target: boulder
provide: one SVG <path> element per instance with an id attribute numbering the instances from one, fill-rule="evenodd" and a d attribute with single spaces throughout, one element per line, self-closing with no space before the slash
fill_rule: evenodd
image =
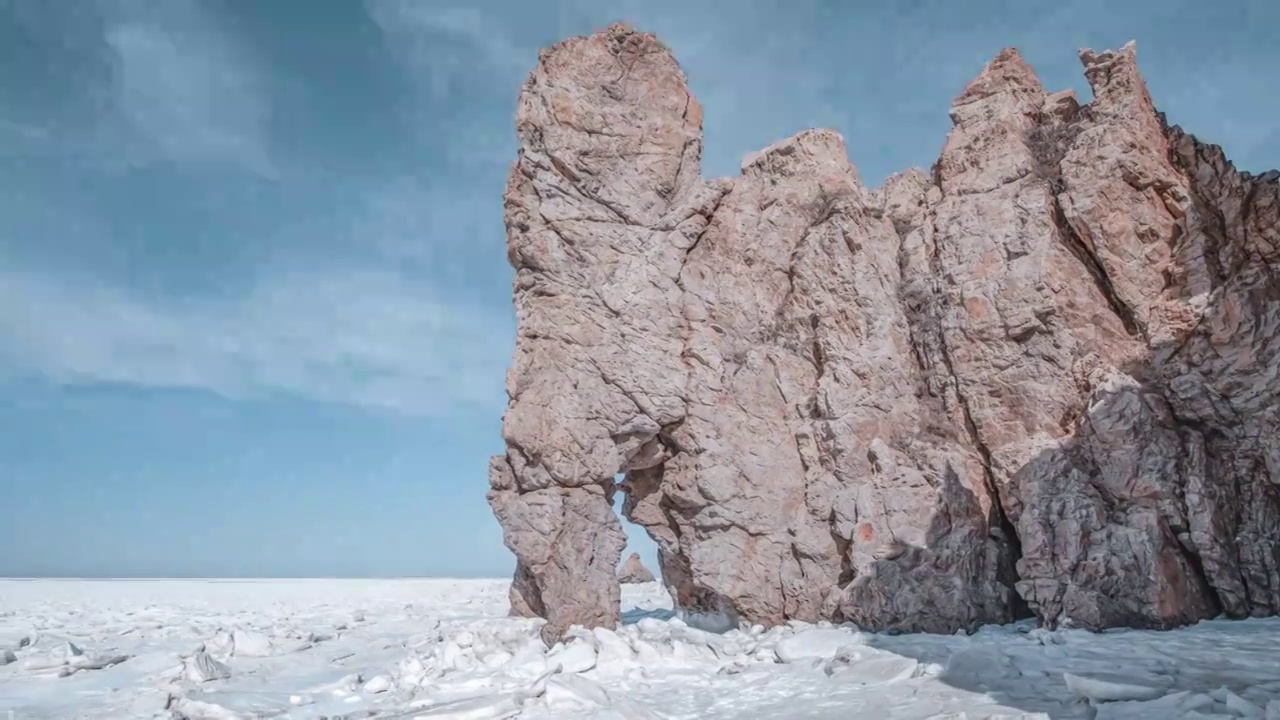
<path id="1" fill-rule="evenodd" d="M 652 572 L 644 565 L 638 553 L 632 553 L 617 570 L 618 581 L 623 584 L 640 584 L 654 582 L 656 579 Z"/>

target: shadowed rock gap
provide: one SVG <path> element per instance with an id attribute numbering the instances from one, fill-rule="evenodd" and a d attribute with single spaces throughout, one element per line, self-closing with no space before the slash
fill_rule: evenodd
<path id="1" fill-rule="evenodd" d="M 994 536 L 1006 545 L 1009 555 L 1006 568 L 1001 571 L 1001 580 L 1013 591 L 1011 613 L 1012 619 L 1022 619 L 1033 614 L 1024 599 L 1016 594 L 1016 588 L 1020 578 L 1017 567 L 1022 555 L 1021 543 L 1014 525 L 1007 516 L 1000 496 L 999 485 L 992 467 L 992 454 L 981 437 L 965 396 L 958 391 L 959 385 L 945 342 L 940 342 L 945 365 L 957 390 L 956 395 L 961 412 L 966 433 L 981 458 L 984 486 L 992 499 L 990 527 Z"/>
<path id="2" fill-rule="evenodd" d="M 1002 51 L 951 105 L 953 129 L 931 175 L 908 170 L 873 192 L 862 186 L 839 134 L 809 130 L 744 158 L 740 177 L 708 181 L 700 178 L 701 111 L 674 59 L 654 37 L 617 25 L 544 51 L 521 95 L 517 121 L 520 151 L 504 200 L 519 330 L 503 431 L 508 451 L 491 463 L 491 501 L 519 563 L 512 601 L 549 620 L 544 636 L 554 640 L 571 624 L 608 625 L 618 622 L 616 566 L 625 539 L 611 502 L 616 472 L 625 472 L 623 514 L 657 542 L 662 577 L 682 613 L 729 621 L 850 620 L 868 629 L 947 632 L 1034 614 L 1047 625 L 1173 627 L 1224 611 L 1239 617 L 1280 611 L 1279 397 L 1280 286 L 1275 283 L 1280 201 L 1275 177 L 1238 174 L 1218 151 L 1163 124 L 1137 72 L 1135 49 L 1080 54 L 1094 99 L 1082 108 L 1070 93 L 1048 93 L 1015 50 Z"/>

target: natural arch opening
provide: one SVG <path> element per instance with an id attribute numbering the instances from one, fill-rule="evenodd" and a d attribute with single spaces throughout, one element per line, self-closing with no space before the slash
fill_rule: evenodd
<path id="1" fill-rule="evenodd" d="M 625 507 L 627 500 L 626 473 L 618 473 L 615 477 L 615 489 L 612 503 L 626 537 L 626 542 L 617 571 L 620 584 L 620 616 L 622 624 L 631 624 L 647 618 L 666 619 L 673 616 L 673 610 L 665 605 L 665 593 L 653 593 L 652 588 L 654 581 L 665 585 L 657 544 L 645 528 L 629 519 Z M 640 571 L 647 571 L 647 581 Z"/>
<path id="2" fill-rule="evenodd" d="M 618 516 L 627 539 L 627 543 L 622 554 L 622 560 L 624 564 L 633 553 L 639 556 L 644 567 L 652 572 L 655 580 L 662 580 L 661 570 L 658 560 L 658 550 L 657 545 L 644 528 L 628 519 L 624 511 L 624 505 L 626 501 L 626 491 L 623 483 L 626 478 L 625 472 L 615 475 L 616 488 L 613 499 L 613 507 Z"/>

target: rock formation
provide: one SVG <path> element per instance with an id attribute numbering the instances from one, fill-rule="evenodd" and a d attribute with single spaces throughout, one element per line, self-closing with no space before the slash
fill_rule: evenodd
<path id="1" fill-rule="evenodd" d="M 519 96 L 519 154 L 504 197 L 518 331 L 503 432 L 507 451 L 490 462 L 490 501 L 519 564 L 512 585 L 513 612 L 547 617 L 544 638 L 557 639 L 571 624 L 612 625 L 620 620 L 616 565 L 626 541 L 612 499 L 624 491 L 624 514 L 655 538 L 663 579 L 679 608 L 749 622 L 848 620 L 870 629 L 949 632 L 1034 614 L 1049 626 L 1168 628 L 1215 615 L 1266 616 L 1280 611 L 1280 178 L 1237 172 L 1218 149 L 1164 123 L 1138 74 L 1135 48 L 1079 54 L 1095 98 L 1082 106 L 1070 92 L 1049 93 L 1015 50 L 1002 51 L 952 104 L 953 129 L 932 172 L 907 171 L 873 192 L 863 187 L 838 133 L 808 130 L 745 158 L 740 177 L 707 181 L 700 176 L 701 110 L 674 58 L 654 36 L 619 25 L 545 50 Z"/>
<path id="2" fill-rule="evenodd" d="M 633 552 L 618 569 L 618 581 L 623 584 L 639 584 L 653 582 L 657 579 L 643 563 L 639 554 Z"/>

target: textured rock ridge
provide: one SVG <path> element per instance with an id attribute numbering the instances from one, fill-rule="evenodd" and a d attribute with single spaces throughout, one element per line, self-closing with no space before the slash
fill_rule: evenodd
<path id="1" fill-rule="evenodd" d="M 1069 92 L 1049 93 L 1015 50 L 1005 50 L 953 101 L 951 133 L 932 172 L 907 171 L 873 192 L 862 185 L 838 133 L 810 129 L 745 158 L 740 177 L 706 181 L 700 175 L 701 111 L 671 53 L 652 35 L 618 25 L 544 50 L 520 97 L 516 121 L 520 148 L 504 198 L 518 331 L 503 427 L 506 453 L 491 460 L 489 499 L 518 563 L 511 592 L 513 613 L 546 617 L 545 638 L 556 639 L 572 624 L 609 625 L 619 622 L 617 564 L 626 541 L 611 504 L 621 490 L 624 514 L 657 542 L 662 576 L 681 611 L 769 625 L 791 619 L 853 621 L 866 628 L 947 632 L 1034 614 L 1050 625 L 1172 627 L 1224 612 L 1236 617 L 1280 612 L 1280 333 L 1280 177 L 1237 172 L 1217 147 L 1202 144 L 1157 114 L 1137 69 L 1135 47 L 1080 56 L 1095 99 L 1083 105 Z"/>
<path id="2" fill-rule="evenodd" d="M 618 581 L 623 584 L 636 584 L 653 582 L 657 579 L 643 563 L 638 553 L 632 553 L 618 569 Z"/>

